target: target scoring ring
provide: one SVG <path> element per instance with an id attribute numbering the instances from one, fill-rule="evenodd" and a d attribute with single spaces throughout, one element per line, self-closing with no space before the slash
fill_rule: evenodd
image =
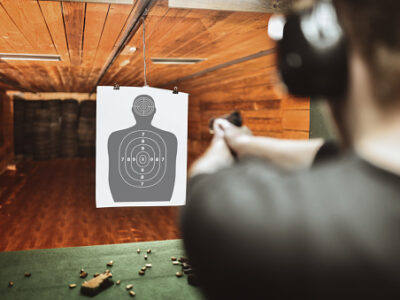
<path id="1" fill-rule="evenodd" d="M 143 151 L 140 151 L 136 156 L 136 160 L 140 166 L 147 166 L 150 162 L 150 156 L 147 152 Z"/>
<path id="2" fill-rule="evenodd" d="M 132 157 L 131 161 L 131 171 L 138 175 L 146 175 L 151 174 L 156 166 L 157 165 L 152 164 L 151 168 L 147 169 L 147 166 L 140 166 L 137 161 L 135 155 L 132 153 L 136 150 L 134 149 L 142 148 L 143 145 L 136 145 L 132 150 L 129 156 L 128 155 L 126 150 L 125 154 L 126 156 L 131 157 Z M 159 147 L 157 148 L 158 152 L 156 152 L 154 148 L 151 146 L 147 145 L 148 150 L 152 152 L 151 156 L 150 161 L 158 161 L 158 157 L 154 158 L 154 157 L 158 155 L 155 153 L 160 153 L 160 149 Z M 134 139 L 134 140 L 128 143 L 127 147 L 129 147 L 131 143 L 136 143 L 134 142 L 138 139 Z M 126 171 L 130 177 L 133 178 L 129 174 L 130 173 L 130 169 L 127 169 L 125 165 L 125 167 Z M 136 161 L 136 165 L 134 164 Z"/>
<path id="3" fill-rule="evenodd" d="M 134 112 L 138 115 L 143 117 L 152 115 L 155 109 L 155 103 L 153 99 L 150 96 L 146 95 L 142 95 L 137 97 L 134 101 L 133 106 Z"/>
<path id="4" fill-rule="evenodd" d="M 148 188 L 159 184 L 166 174 L 167 162 L 167 149 L 165 141 L 160 135 L 155 132 L 147 130 L 141 130 L 129 133 L 122 139 L 122 140 L 119 146 L 119 155 L 118 159 L 119 171 L 120 176 L 125 183 L 133 187 L 140 188 Z"/>

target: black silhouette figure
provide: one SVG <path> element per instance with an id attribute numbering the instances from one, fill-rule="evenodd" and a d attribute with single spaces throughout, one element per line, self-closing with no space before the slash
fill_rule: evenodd
<path id="1" fill-rule="evenodd" d="M 114 132 L 110 136 L 108 142 L 109 166 L 109 183 L 114 202 L 147 202 L 170 201 L 172 196 L 175 183 L 177 144 L 177 139 L 175 135 L 169 132 L 153 127 L 151 123 L 156 112 L 155 102 L 152 97 L 146 95 L 142 95 L 135 98 L 132 109 L 133 114 L 136 120 L 136 124 L 132 127 Z"/>

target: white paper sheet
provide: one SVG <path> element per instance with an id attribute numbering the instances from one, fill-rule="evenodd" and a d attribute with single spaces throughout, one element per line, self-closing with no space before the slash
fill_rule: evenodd
<path id="1" fill-rule="evenodd" d="M 96 181 L 96 207 L 157 206 L 180 206 L 185 204 L 186 198 L 187 163 L 188 104 L 188 94 L 183 93 L 173 94 L 172 91 L 147 87 L 121 87 L 118 91 L 111 87 L 97 87 Z"/>

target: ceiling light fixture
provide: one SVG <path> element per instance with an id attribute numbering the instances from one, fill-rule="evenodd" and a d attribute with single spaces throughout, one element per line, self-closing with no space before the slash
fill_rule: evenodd
<path id="1" fill-rule="evenodd" d="M 207 60 L 203 58 L 151 58 L 152 62 L 155 64 L 195 64 Z"/>
<path id="2" fill-rule="evenodd" d="M 16 54 L 10 53 L 0 53 L 0 60 L 19 60 L 38 61 L 61 61 L 61 59 L 60 55 L 53 55 L 33 54 L 26 54 L 14 53 Z"/>

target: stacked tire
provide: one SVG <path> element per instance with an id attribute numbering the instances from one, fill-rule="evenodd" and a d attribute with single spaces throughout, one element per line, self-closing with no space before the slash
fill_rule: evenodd
<path id="1" fill-rule="evenodd" d="M 41 160 L 54 159 L 60 157 L 95 157 L 96 122 L 96 101 L 89 100 L 83 101 L 80 106 L 78 101 L 73 99 L 63 100 L 26 100 L 16 97 L 14 99 L 14 128 L 15 154 L 30 159 Z"/>
<path id="2" fill-rule="evenodd" d="M 95 155 L 96 128 L 96 101 L 87 100 L 80 103 L 80 110 L 78 132 L 78 137 L 79 157 L 94 157 Z"/>
<path id="3" fill-rule="evenodd" d="M 14 147 L 15 155 L 18 156 L 23 156 L 24 152 L 24 120 L 25 100 L 17 97 L 14 97 L 14 103 L 13 101 L 14 109 Z"/>
<path id="4" fill-rule="evenodd" d="M 23 123 L 24 133 L 24 157 L 27 158 L 33 158 L 34 152 L 34 124 L 36 116 L 36 110 L 41 108 L 41 101 L 31 101 L 29 100 L 25 102 L 24 109 L 24 119 Z"/>
<path id="5" fill-rule="evenodd" d="M 50 112 L 49 137 L 50 144 L 49 147 L 49 158 L 52 159 L 58 158 L 60 156 L 61 140 L 61 100 L 48 100 L 48 104 Z"/>
<path id="6" fill-rule="evenodd" d="M 48 160 L 50 156 L 50 110 L 47 101 L 38 101 L 41 105 L 40 107 L 36 108 L 33 126 L 34 139 L 33 140 L 33 156 L 35 160 Z"/>
<path id="7" fill-rule="evenodd" d="M 78 156 L 78 131 L 77 133 L 78 126 L 79 104 L 76 100 L 69 99 L 61 102 L 61 115 L 62 119 L 61 126 L 61 149 L 60 153 L 62 157 L 74 157 Z"/>

